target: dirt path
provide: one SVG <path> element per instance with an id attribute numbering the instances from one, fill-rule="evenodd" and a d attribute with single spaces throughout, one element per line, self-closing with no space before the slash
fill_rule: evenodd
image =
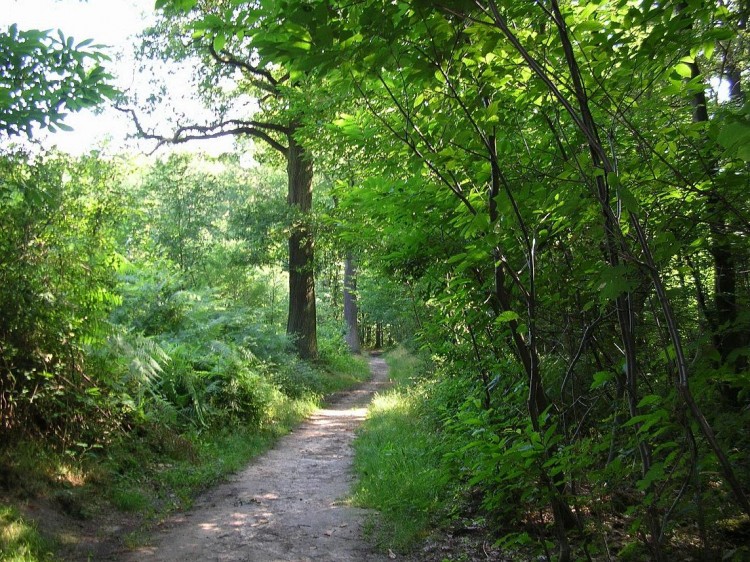
<path id="1" fill-rule="evenodd" d="M 245 562 L 298 561 L 377 562 L 389 558 L 375 553 L 362 537 L 363 510 L 341 505 L 351 488 L 354 431 L 364 418 L 372 394 L 387 383 L 387 366 L 380 357 L 372 357 L 370 364 L 374 379 L 357 390 L 344 393 L 325 409 L 320 410 L 292 433 L 279 440 L 276 446 L 226 482 L 198 499 L 190 511 L 168 520 L 147 546 L 136 549 L 120 558 L 121 562 L 160 561 L 241 561 Z"/>

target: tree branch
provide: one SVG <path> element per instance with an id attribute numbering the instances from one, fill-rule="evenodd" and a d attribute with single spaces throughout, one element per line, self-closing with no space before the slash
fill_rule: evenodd
<path id="1" fill-rule="evenodd" d="M 254 85 L 261 89 L 274 95 L 278 93 L 277 86 L 288 78 L 288 74 L 277 80 L 269 71 L 265 70 L 239 58 L 225 50 L 221 53 L 217 52 L 211 43 L 208 44 L 208 50 L 214 60 L 219 63 L 239 69 L 255 77 L 252 81 Z"/>
<path id="2" fill-rule="evenodd" d="M 170 137 L 147 131 L 142 125 L 135 111 L 131 108 L 125 108 L 114 106 L 117 110 L 130 115 L 140 138 L 158 141 L 152 153 L 165 144 L 180 144 L 194 140 L 205 140 L 222 137 L 246 135 L 258 138 L 266 142 L 273 148 L 286 156 L 288 148 L 271 136 L 269 131 L 277 132 L 286 135 L 291 133 L 290 128 L 278 124 L 256 121 L 230 120 L 208 125 L 189 125 L 178 127 Z"/>

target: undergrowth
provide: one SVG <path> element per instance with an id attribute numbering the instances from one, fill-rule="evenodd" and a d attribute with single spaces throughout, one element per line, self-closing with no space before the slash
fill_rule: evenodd
<path id="1" fill-rule="evenodd" d="M 482 559 L 490 551 L 514 560 L 555 559 L 551 513 L 546 507 L 549 493 L 540 483 L 540 466 L 552 467 L 565 476 L 565 496 L 575 508 L 581 526 L 567 531 L 571 547 L 571 560 L 596 559 L 640 561 L 655 560 L 644 532 L 642 498 L 624 490 L 631 469 L 615 456 L 610 464 L 598 464 L 603 448 L 597 449 L 586 435 L 566 447 L 555 447 L 553 456 L 541 457 L 542 443 L 551 434 L 538 435 L 524 420 L 523 395 L 519 392 L 492 395 L 488 406 L 481 386 L 454 364 L 430 365 L 436 371 L 430 375 L 426 365 L 400 348 L 387 356 L 395 386 L 375 398 L 355 444 L 355 464 L 359 479 L 352 499 L 356 505 L 377 510 L 368 527 L 379 548 L 407 553 L 419 546 L 422 560 Z M 701 501 L 707 517 L 717 523 L 703 536 L 691 521 L 690 502 L 674 513 L 670 527 L 664 527 L 663 559 L 748 560 L 749 519 L 725 508 L 720 489 L 714 482 L 714 492 Z M 504 367 L 511 373 L 512 361 Z"/>
<path id="2" fill-rule="evenodd" d="M 11 506 L 0 504 L 0 562 L 44 562 L 52 560 L 52 543 L 41 536 L 33 525 L 22 517 L 18 510 Z"/>
<path id="3" fill-rule="evenodd" d="M 441 462 L 441 448 L 438 436 L 421 411 L 423 404 L 422 387 L 417 382 L 424 367 L 422 362 L 401 347 L 386 355 L 391 379 L 395 381 L 394 387 L 376 396 L 371 403 L 368 416 L 355 441 L 355 468 L 359 477 L 354 493 L 353 501 L 355 505 L 375 509 L 380 513 L 371 521 L 370 530 L 376 543 L 385 550 L 406 551 L 426 535 L 438 518 L 447 516 L 452 506 L 450 479 Z"/>

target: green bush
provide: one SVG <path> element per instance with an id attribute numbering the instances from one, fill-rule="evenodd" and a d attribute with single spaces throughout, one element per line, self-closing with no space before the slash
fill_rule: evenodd
<path id="1" fill-rule="evenodd" d="M 74 440 L 85 434 L 96 435 L 102 426 L 110 426 L 109 414 L 96 397 L 105 393 L 110 380 L 109 371 L 91 372 L 87 360 L 87 350 L 103 341 L 107 333 L 107 315 L 118 299 L 113 292 L 114 272 L 113 225 L 120 211 L 117 183 L 110 165 L 95 158 L 71 159 L 48 154 L 33 158 L 29 155 L 4 153 L 0 155 L 0 316 L 0 432 L 22 431 L 28 434 L 37 432 L 60 441 Z"/>
<path id="2" fill-rule="evenodd" d="M 295 399 L 308 395 L 314 396 L 320 398 L 325 394 L 326 384 L 323 373 L 319 370 L 314 368 L 310 363 L 294 358 L 289 358 L 277 366 L 272 376 L 274 381 L 285 395 Z"/>
<path id="3" fill-rule="evenodd" d="M 212 392 L 209 400 L 222 424 L 227 422 L 255 427 L 263 425 L 269 418 L 273 404 L 282 400 L 281 392 L 271 381 L 269 376 L 252 370 L 252 365 L 236 362 L 218 376 L 216 390 Z"/>
<path id="4" fill-rule="evenodd" d="M 122 304 L 113 312 L 112 319 L 116 324 L 126 325 L 129 329 L 147 336 L 177 331 L 181 329 L 185 316 L 189 309 L 190 301 L 184 292 L 185 282 L 170 263 L 162 260 L 149 264 L 128 264 L 121 268 L 119 275 L 118 291 L 122 297 Z"/>

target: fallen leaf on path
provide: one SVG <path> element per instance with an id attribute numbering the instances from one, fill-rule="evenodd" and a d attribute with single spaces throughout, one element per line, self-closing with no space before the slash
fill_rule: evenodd
<path id="1" fill-rule="evenodd" d="M 390 549 L 388 551 L 388 555 L 390 559 L 394 559 L 397 557 L 395 553 Z"/>

